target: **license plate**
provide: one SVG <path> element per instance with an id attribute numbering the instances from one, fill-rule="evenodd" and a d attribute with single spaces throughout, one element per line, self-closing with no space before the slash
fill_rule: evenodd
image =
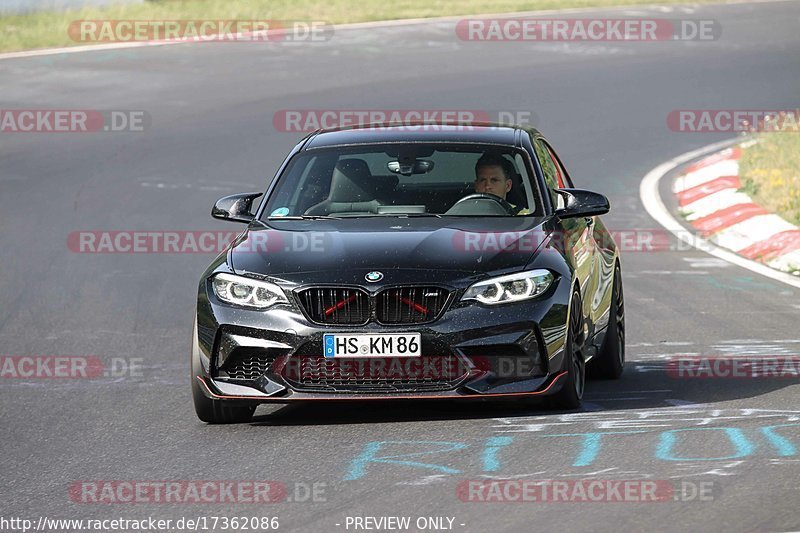
<path id="1" fill-rule="evenodd" d="M 328 358 L 381 357 L 421 357 L 421 335 L 417 333 L 408 333 L 406 334 L 324 334 L 323 343 L 324 357 Z"/>

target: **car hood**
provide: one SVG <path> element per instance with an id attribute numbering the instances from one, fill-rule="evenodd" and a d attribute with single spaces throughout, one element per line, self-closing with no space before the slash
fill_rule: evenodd
<path id="1" fill-rule="evenodd" d="M 270 276 L 296 282 L 363 283 L 366 272 L 380 271 L 385 274 L 399 270 L 416 271 L 416 277 L 432 281 L 444 281 L 458 272 L 468 276 L 519 271 L 528 263 L 547 235 L 544 217 L 472 218 L 375 218 L 323 220 L 280 220 L 250 227 L 232 244 L 230 262 L 235 272 Z"/>

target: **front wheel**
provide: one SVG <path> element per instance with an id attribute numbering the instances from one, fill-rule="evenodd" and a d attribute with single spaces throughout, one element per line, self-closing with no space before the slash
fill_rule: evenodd
<path id="1" fill-rule="evenodd" d="M 553 403 L 557 408 L 566 409 L 576 409 L 580 406 L 583 395 L 585 383 L 585 342 L 583 332 L 583 318 L 579 291 L 575 290 L 571 298 L 567 336 L 565 347 L 565 356 L 567 368 L 567 377 L 560 390 L 553 398 Z"/>
<path id="2" fill-rule="evenodd" d="M 220 424 L 241 423 L 250 421 L 255 410 L 255 406 L 244 404 L 231 403 L 226 401 L 210 399 L 203 392 L 196 378 L 193 374 L 192 379 L 192 390 L 195 410 L 198 417 L 201 421 L 213 424 Z"/>
<path id="3" fill-rule="evenodd" d="M 201 385 L 198 380 L 197 376 L 202 374 L 201 365 L 194 352 L 191 357 L 191 387 L 194 405 L 197 416 L 201 421 L 213 424 L 241 423 L 250 421 L 255 410 L 255 405 L 252 404 L 215 400 L 206 396 Z M 193 351 L 197 348 L 193 345 Z"/>

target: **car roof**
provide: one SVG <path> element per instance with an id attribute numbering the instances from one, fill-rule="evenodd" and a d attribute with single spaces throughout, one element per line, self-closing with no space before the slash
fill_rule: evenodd
<path id="1" fill-rule="evenodd" d="M 518 146 L 517 132 L 538 133 L 531 128 L 505 124 L 482 122 L 465 123 L 426 122 L 399 123 L 376 123 L 317 130 L 310 135 L 303 149 L 313 149 L 327 147 L 358 144 L 416 142 L 434 142 L 476 144 L 495 144 L 509 146 Z"/>

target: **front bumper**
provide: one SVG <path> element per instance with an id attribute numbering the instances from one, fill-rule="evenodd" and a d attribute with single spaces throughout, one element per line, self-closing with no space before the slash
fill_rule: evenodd
<path id="1" fill-rule="evenodd" d="M 484 399 L 505 397 L 544 396 L 558 392 L 566 375 L 563 354 L 570 286 L 562 279 L 556 281 L 544 298 L 490 307 L 472 303 L 454 303 L 432 324 L 387 326 L 371 323 L 359 327 L 322 325 L 310 322 L 295 304 L 280 305 L 265 311 L 234 308 L 219 302 L 201 283 L 192 350 L 192 377 L 198 390 L 211 400 L 254 403 L 288 403 L 298 401 L 328 400 L 351 401 L 411 399 Z M 457 361 L 459 372 L 437 382 L 415 379 L 363 386 L 357 377 L 347 386 L 326 376 L 305 382 L 285 370 L 294 362 L 322 357 L 322 336 L 326 333 L 403 333 L 420 332 L 423 356 L 430 359 L 445 358 Z"/>
<path id="2" fill-rule="evenodd" d="M 224 389 L 231 389 L 230 384 L 215 382 L 209 378 L 194 376 L 204 395 L 209 399 L 223 401 L 255 403 L 283 403 L 325 401 L 370 401 L 440 399 L 474 399 L 488 399 L 545 396 L 556 393 L 561 389 L 563 379 L 566 375 L 567 371 L 563 371 L 544 381 L 543 385 L 536 390 L 528 392 L 513 392 L 472 394 L 453 392 L 437 392 L 401 394 L 336 394 L 295 392 L 286 396 L 272 397 L 254 394 L 248 391 L 230 390 L 224 393 Z"/>

